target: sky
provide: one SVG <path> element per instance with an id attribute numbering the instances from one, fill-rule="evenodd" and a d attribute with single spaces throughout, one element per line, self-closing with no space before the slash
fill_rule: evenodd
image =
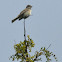
<path id="1" fill-rule="evenodd" d="M 35 46 L 36 47 L 32 48 L 32 53 L 30 54 L 34 54 L 33 52 L 37 51 L 37 50 L 39 51 L 41 47 L 44 47 L 49 48 L 47 47 L 51 44 L 50 48 L 48 50 L 53 52 L 56 56 L 57 57 L 59 62 L 62 62 L 62 47 L 61 49 L 62 45 L 62 0 L 0 0 L 0 61 L 3 62 L 11 62 L 13 61 L 9 60 L 9 58 L 13 53 L 14 55 L 15 51 L 13 47 L 15 43 L 19 43 L 19 42 L 24 40 L 24 35 L 23 37 L 24 33 L 24 28 L 23 21 L 24 21 L 23 19 L 19 21 L 18 20 L 13 23 L 11 23 L 11 20 L 15 18 L 25 7 L 29 4 L 33 6 L 32 9 L 32 15 L 28 18 L 26 20 L 26 34 L 31 36 L 29 37 L 32 38 L 35 44 Z M 43 62 L 45 62 L 44 59 L 43 57 Z M 15 60 L 14 62 L 19 62 Z"/>

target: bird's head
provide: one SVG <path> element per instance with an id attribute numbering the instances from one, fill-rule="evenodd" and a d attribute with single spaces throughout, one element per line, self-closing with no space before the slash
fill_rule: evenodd
<path id="1" fill-rule="evenodd" d="M 28 5 L 25 7 L 31 9 L 33 7 L 30 5 Z"/>

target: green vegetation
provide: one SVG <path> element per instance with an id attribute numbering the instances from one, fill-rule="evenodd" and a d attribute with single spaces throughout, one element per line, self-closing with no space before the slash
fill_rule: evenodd
<path id="1" fill-rule="evenodd" d="M 16 58 L 17 60 L 21 59 L 20 62 L 29 62 L 42 61 L 40 57 L 39 59 L 39 55 L 41 57 L 43 55 L 46 57 L 47 61 L 45 62 L 49 62 L 53 59 L 50 58 L 52 55 L 57 62 L 57 59 L 53 53 L 49 51 L 44 47 L 41 48 L 40 51 L 36 51 L 34 55 L 32 56 L 28 53 L 31 52 L 31 48 L 35 46 L 35 44 L 31 38 L 28 36 L 30 35 L 27 36 L 28 38 L 29 39 L 22 42 L 21 43 L 21 40 L 19 44 L 15 44 L 14 47 L 14 48 L 16 52 L 14 55 L 10 56 L 10 59 L 11 57 L 13 62 Z M 25 42 L 26 42 L 26 43 L 25 44 Z"/>

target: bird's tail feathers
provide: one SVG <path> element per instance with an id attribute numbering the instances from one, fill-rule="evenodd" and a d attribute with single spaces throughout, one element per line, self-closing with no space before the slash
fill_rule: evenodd
<path id="1" fill-rule="evenodd" d="M 18 17 L 16 17 L 16 18 L 12 20 L 12 23 L 18 19 Z"/>

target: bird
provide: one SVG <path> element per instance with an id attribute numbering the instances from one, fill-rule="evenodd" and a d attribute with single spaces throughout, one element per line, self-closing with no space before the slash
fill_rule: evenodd
<path id="1" fill-rule="evenodd" d="M 12 23 L 16 21 L 18 19 L 19 20 L 28 18 L 31 14 L 32 9 L 31 11 L 32 6 L 31 5 L 27 5 L 25 9 L 22 11 L 21 12 L 17 17 L 12 20 Z"/>

